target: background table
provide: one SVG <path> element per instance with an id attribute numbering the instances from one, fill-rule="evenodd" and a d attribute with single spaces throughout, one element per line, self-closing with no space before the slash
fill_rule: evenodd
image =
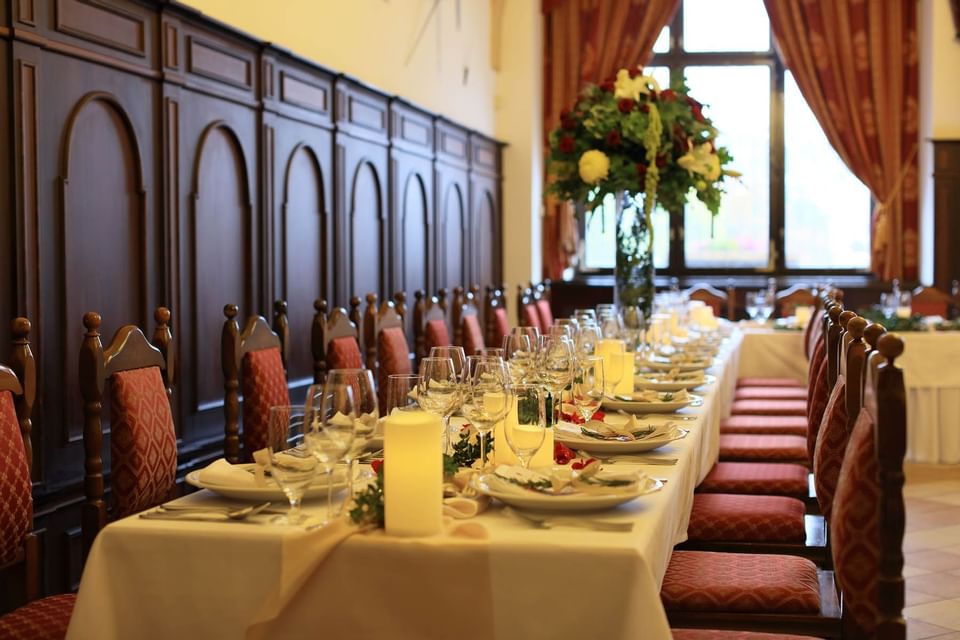
<path id="1" fill-rule="evenodd" d="M 685 540 L 694 488 L 717 460 L 720 420 L 728 409 L 733 392 L 740 335 L 733 335 L 713 371 L 719 381 L 703 390 L 704 406 L 683 411 L 699 418 L 680 425 L 691 430 L 687 437 L 657 451 L 657 455 L 678 457 L 676 466 L 639 466 L 648 474 L 668 480 L 662 490 L 601 514 L 603 518 L 634 521 L 633 532 L 616 533 L 567 528 L 544 530 L 516 521 L 494 507 L 474 520 L 487 530 L 485 541 L 445 536 L 414 539 L 389 538 L 382 531 L 352 536 L 335 549 L 305 584 L 272 631 L 271 639 L 313 636 L 363 638 L 457 639 L 522 638 L 566 639 L 599 638 L 670 638 L 668 625 L 658 592 L 674 545 Z M 304 530 L 267 524 L 174 522 L 140 519 L 134 516 L 109 525 L 97 537 L 86 565 L 68 635 L 69 640 L 125 638 L 240 638 L 265 598 L 285 579 L 281 558 L 290 545 L 303 544 Z M 181 500 L 222 504 L 221 499 L 204 490 Z M 318 505 L 307 505 L 307 511 L 319 512 Z"/>
<path id="2" fill-rule="evenodd" d="M 960 332 L 899 332 L 905 344 L 904 354 L 896 362 L 903 371 L 907 393 L 907 461 L 926 463 L 960 463 Z M 758 376 L 792 377 L 804 382 L 807 378 L 807 365 L 802 348 L 803 333 L 798 331 L 786 331 L 744 326 L 738 377 Z"/>

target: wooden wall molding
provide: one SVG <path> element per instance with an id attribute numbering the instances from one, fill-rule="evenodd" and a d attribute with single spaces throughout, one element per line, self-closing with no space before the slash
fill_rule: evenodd
<path id="1" fill-rule="evenodd" d="M 105 337 L 126 322 L 151 330 L 154 305 L 170 307 L 180 375 L 172 397 L 182 474 L 223 455 L 223 388 L 218 356 L 223 304 L 238 304 L 241 315 L 269 315 L 275 297 L 288 300 L 291 343 L 288 366 L 291 389 L 310 383 L 314 371 L 308 342 L 315 298 L 324 298 L 331 309 L 372 291 L 385 300 L 401 289 L 412 302 L 414 290 L 501 283 L 500 143 L 402 99 L 214 21 L 173 0 L 13 0 L 1 9 L 0 79 L 10 99 L 0 101 L 0 124 L 8 134 L 0 190 L 9 191 L 8 206 L 0 208 L 0 254 L 8 250 L 15 277 L 0 280 L 1 343 L 9 342 L 9 316 L 26 314 L 33 322 L 32 343 L 38 358 L 38 400 L 33 414 L 36 530 L 42 532 L 47 594 L 68 590 L 80 578 L 79 507 L 82 502 L 83 457 L 76 360 L 85 310 L 102 312 Z M 0 613 L 11 605 L 0 596 Z"/>

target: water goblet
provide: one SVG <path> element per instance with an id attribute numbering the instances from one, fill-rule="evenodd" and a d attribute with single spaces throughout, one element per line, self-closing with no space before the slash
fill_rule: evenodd
<path id="1" fill-rule="evenodd" d="M 589 421 L 600 407 L 602 402 L 605 388 L 604 371 L 604 361 L 602 357 L 596 356 L 587 356 L 579 360 L 574 374 L 572 386 L 572 396 L 574 408 L 581 419 L 585 422 Z"/>
<path id="2" fill-rule="evenodd" d="M 361 415 L 361 390 L 354 370 L 331 370 L 328 374 L 320 394 L 308 398 L 306 406 L 306 420 L 309 426 L 307 432 L 307 441 L 311 451 L 320 463 L 322 469 L 327 475 L 327 523 L 333 520 L 332 490 L 334 470 L 338 462 L 349 450 L 353 441 L 357 423 Z"/>
<path id="3" fill-rule="evenodd" d="M 533 457 L 542 446 L 545 439 L 546 428 L 545 393 L 538 385 L 526 384 L 513 385 L 514 398 L 517 418 L 515 422 L 511 419 L 506 419 L 504 427 L 504 434 L 508 445 L 520 462 L 523 468 L 528 468 Z"/>
<path id="4" fill-rule="evenodd" d="M 524 382 L 533 364 L 534 356 L 534 346 L 529 335 L 515 331 L 503 338 L 503 359 L 508 365 L 512 379 L 517 382 Z"/>
<path id="5" fill-rule="evenodd" d="M 480 464 L 482 470 L 486 468 L 486 438 L 496 423 L 505 417 L 512 403 L 512 395 L 511 376 L 506 364 L 501 360 L 468 358 L 468 373 L 463 410 L 464 415 L 474 426 L 477 430 L 480 443 Z"/>
<path id="6" fill-rule="evenodd" d="M 462 346 L 441 346 L 430 348 L 429 357 L 448 358 L 452 360 L 453 364 L 458 380 L 462 382 L 464 374 L 464 368 L 466 360 L 466 355 Z"/>
<path id="7" fill-rule="evenodd" d="M 420 364 L 420 378 L 417 388 L 417 399 L 420 407 L 426 411 L 440 416 L 443 427 L 443 442 L 442 447 L 444 452 L 448 450 L 449 430 L 449 420 L 453 413 L 459 408 L 461 401 L 460 379 L 451 358 L 429 357 L 423 359 Z"/>
<path id="8" fill-rule="evenodd" d="M 385 406 L 384 415 L 387 416 L 396 411 L 408 411 L 418 409 L 417 392 L 420 376 L 416 374 L 392 374 L 388 376 L 385 394 Z"/>
<path id="9" fill-rule="evenodd" d="M 307 428 L 303 408 L 291 406 L 275 406 L 270 408 L 268 420 L 270 433 L 277 435 L 274 441 L 268 447 L 268 465 L 271 476 L 279 486 L 287 498 L 290 506 L 287 514 L 278 516 L 273 521 L 282 524 L 297 525 L 305 520 L 300 508 L 304 493 L 315 477 L 319 465 L 310 448 L 306 436 Z"/>

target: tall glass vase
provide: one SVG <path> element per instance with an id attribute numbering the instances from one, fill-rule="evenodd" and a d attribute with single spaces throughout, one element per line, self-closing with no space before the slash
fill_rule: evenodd
<path id="1" fill-rule="evenodd" d="M 641 203 L 635 200 L 631 194 L 623 193 L 618 199 L 616 230 L 615 302 L 623 309 L 636 309 L 631 313 L 636 319 L 636 328 L 645 330 L 652 313 L 655 290 L 654 280 L 655 272 L 652 252 L 653 242 L 653 229 Z"/>

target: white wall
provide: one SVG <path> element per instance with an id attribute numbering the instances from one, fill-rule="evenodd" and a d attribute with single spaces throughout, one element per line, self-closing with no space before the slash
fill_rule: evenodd
<path id="1" fill-rule="evenodd" d="M 960 69 L 960 40 L 956 40 L 953 21 L 948 0 L 919 0 L 919 28 L 918 38 L 920 61 L 920 148 L 920 280 L 925 284 L 931 284 L 933 277 L 933 183 L 931 172 L 933 168 L 933 148 L 930 139 L 960 139 Z"/>

